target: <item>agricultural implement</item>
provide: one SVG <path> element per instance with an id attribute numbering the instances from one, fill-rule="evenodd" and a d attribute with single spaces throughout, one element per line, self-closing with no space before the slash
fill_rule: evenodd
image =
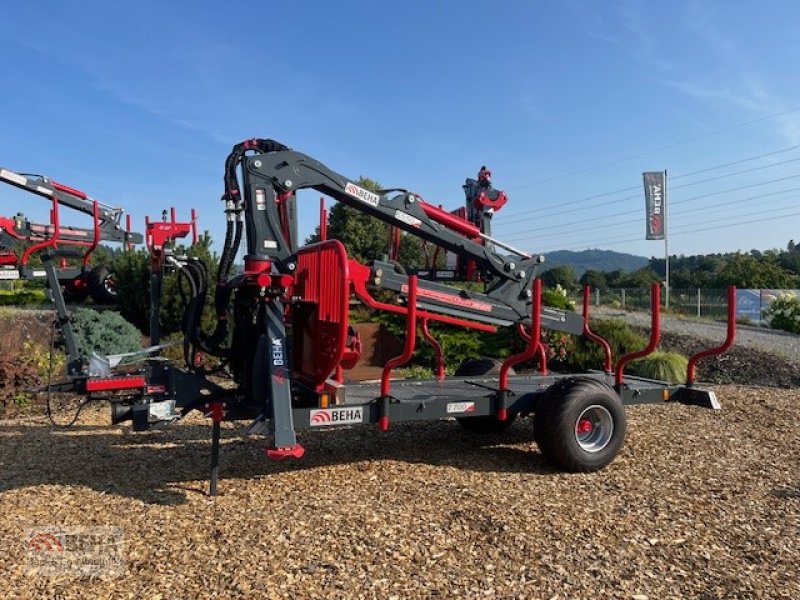
<path id="1" fill-rule="evenodd" d="M 0 167 L 0 181 L 50 201 L 50 223 L 44 224 L 31 222 L 21 211 L 12 217 L 0 217 L 0 280 L 25 280 L 47 278 L 49 287 L 54 290 L 56 280 L 61 288 L 65 301 L 81 302 L 90 295 L 97 304 L 110 304 L 116 301 L 115 280 L 106 265 L 90 266 L 91 255 L 100 243 L 117 242 L 128 248 L 142 242 L 142 235 L 131 232 L 129 215 L 124 229 L 121 222 L 124 210 L 99 202 L 81 191 L 42 176 L 22 174 Z M 87 215 L 92 219 L 92 229 L 61 225 L 60 207 L 65 207 Z M 42 266 L 33 266 L 30 259 L 36 255 L 40 256 Z"/>
<path id="2" fill-rule="evenodd" d="M 404 188 L 371 192 L 314 159 L 272 140 L 254 139 L 237 144 L 225 162 L 223 202 L 227 225 L 216 282 L 200 259 L 174 257 L 166 249 L 175 236 L 186 235 L 190 224 L 172 220 L 159 229 L 148 222 L 148 245 L 151 249 L 151 300 L 154 322 L 152 342 L 157 349 L 161 274 L 166 264 L 176 268 L 186 299 L 183 329 L 184 366 L 177 367 L 156 354 L 134 372 L 107 368 L 76 372 L 59 387 L 112 402 L 112 423 L 131 420 L 135 431 L 165 426 L 198 409 L 212 419 L 211 494 L 217 493 L 221 420 L 249 420 L 248 432 L 267 436 L 266 455 L 272 460 L 299 459 L 305 454 L 296 431 L 371 424 L 384 431 L 401 422 L 454 418 L 468 431 L 501 432 L 517 417 L 533 414 L 533 435 L 545 457 L 562 470 L 584 472 L 601 469 L 615 459 L 626 433 L 625 404 L 677 402 L 719 409 L 714 393 L 695 386 L 694 368 L 699 359 L 726 351 L 735 338 L 735 293 L 729 290 L 728 336 L 722 345 L 692 357 L 685 386 L 627 376 L 625 365 L 652 352 L 659 343 L 660 287 L 651 290 L 652 329 L 648 347 L 613 361 L 609 344 L 590 330 L 588 286 L 584 291 L 583 314 L 542 307 L 542 282 L 535 274 L 544 259 L 509 246 L 491 236 L 491 216 L 506 203 L 505 193 L 494 189 L 487 169 L 465 183 L 466 205 L 450 213 Z M 364 264 L 348 256 L 340 240 L 328 239 L 326 209 L 322 202 L 318 243 L 299 245 L 295 209 L 297 190 L 314 190 L 389 224 L 391 233 L 387 257 Z M 400 315 L 406 322 L 402 353 L 385 363 L 379 380 L 353 383 L 344 376 L 359 360 L 362 343 L 347 319 L 352 298 L 371 309 Z M 434 322 L 486 333 L 501 329 L 523 340 L 521 351 L 496 364 L 485 360 L 467 361 L 452 378 L 444 375 L 442 348 L 428 326 Z M 584 336 L 602 346 L 605 359 L 600 370 L 579 374 L 548 374 L 541 339 L 542 328 Z M 436 378 L 428 380 L 396 380 L 392 372 L 412 359 L 420 333 L 436 355 Z M 396 262 L 402 234 L 421 238 L 427 259 L 424 268 L 412 270 Z M 206 356 L 216 357 L 218 374 L 227 371 L 235 386 L 220 385 L 204 364 Z M 207 296 L 213 296 L 216 327 L 204 332 L 201 321 Z M 540 369 L 534 374 L 516 375 L 513 368 L 538 357 Z M 242 272 L 234 272 L 232 263 L 243 238 L 247 241 Z"/>

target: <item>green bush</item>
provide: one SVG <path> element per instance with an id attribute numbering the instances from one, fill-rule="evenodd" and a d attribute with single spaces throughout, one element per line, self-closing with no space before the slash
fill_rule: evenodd
<path id="1" fill-rule="evenodd" d="M 515 332 L 508 328 L 500 328 L 495 334 L 438 323 L 430 323 L 429 328 L 431 334 L 442 347 L 445 361 L 446 372 L 452 374 L 459 365 L 466 360 L 482 357 L 504 358 L 521 349 L 522 344 Z M 387 312 L 375 311 L 369 319 L 361 312 L 359 322 L 374 321 L 383 324 L 390 333 L 401 340 L 405 339 L 406 325 L 405 316 Z M 412 362 L 413 364 L 432 369 L 435 365 L 435 354 L 432 348 L 422 336 L 421 332 L 418 328 L 416 348 Z"/>
<path id="2" fill-rule="evenodd" d="M 47 297 L 44 289 L 32 289 L 23 288 L 11 290 L 0 290 L 0 306 L 13 306 L 36 305 L 41 304 L 47 301 Z"/>
<path id="3" fill-rule="evenodd" d="M 142 348 L 140 331 L 116 312 L 110 311 L 99 312 L 89 309 L 81 308 L 73 311 L 70 318 L 75 336 L 77 349 L 80 355 L 85 358 L 89 358 L 93 352 L 102 355 L 122 353 L 136 350 Z"/>
<path id="4" fill-rule="evenodd" d="M 146 334 L 150 331 L 150 278 L 149 253 L 142 249 L 137 251 L 121 253 L 115 260 L 112 269 L 117 280 L 120 314 Z M 213 306 L 213 295 L 215 290 L 218 259 L 211 251 L 211 239 L 207 232 L 199 237 L 197 244 L 189 248 L 180 246 L 175 249 L 175 254 L 201 258 L 209 268 L 209 286 L 203 318 L 203 325 L 206 330 L 212 330 L 216 321 Z M 178 275 L 170 270 L 165 274 L 162 286 L 160 322 L 162 335 L 167 336 L 180 330 L 184 309 L 178 290 Z"/>
<path id="5" fill-rule="evenodd" d="M 567 295 L 567 290 L 563 288 L 560 284 L 556 284 L 554 288 L 547 288 L 542 291 L 542 301 L 543 305 L 564 310 L 575 310 L 575 302 L 569 299 Z"/>
<path id="6" fill-rule="evenodd" d="M 121 315 L 141 331 L 149 332 L 149 259 L 147 251 L 141 249 L 120 254 L 115 260 L 111 269 L 116 279 L 118 295 L 118 306 Z"/>
<path id="7" fill-rule="evenodd" d="M 790 292 L 783 292 L 776 297 L 764 312 L 765 319 L 771 328 L 794 333 L 800 333 L 800 302 L 795 294 Z"/>
<path id="8" fill-rule="evenodd" d="M 651 379 L 655 379 L 672 383 L 681 383 L 686 380 L 686 376 L 688 363 L 688 359 L 681 354 L 673 352 L 656 351 L 652 354 L 644 358 L 631 362 L 627 369 L 630 374 Z"/>
<path id="9" fill-rule="evenodd" d="M 583 372 L 582 371 L 601 369 L 603 365 L 604 355 L 601 346 L 583 337 L 568 336 L 559 332 L 547 332 L 545 341 L 550 344 L 549 365 L 555 370 Z M 598 319 L 591 322 L 592 331 L 609 342 L 614 360 L 626 353 L 644 348 L 647 343 L 645 337 L 637 333 L 626 322 L 615 319 Z M 571 339 L 573 344 L 563 341 L 552 342 L 554 337 L 559 340 L 564 337 Z M 562 353 L 560 349 L 566 345 L 566 351 Z"/>

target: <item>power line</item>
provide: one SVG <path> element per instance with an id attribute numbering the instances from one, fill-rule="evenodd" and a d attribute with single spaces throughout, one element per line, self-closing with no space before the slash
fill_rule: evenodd
<path id="1" fill-rule="evenodd" d="M 674 219 L 682 217 L 687 213 L 703 211 L 748 201 L 787 193 L 800 191 L 800 188 L 789 188 L 791 189 L 743 198 L 738 198 L 734 200 L 707 205 L 689 209 L 675 215 L 671 215 L 670 222 L 672 225 Z M 564 233 L 549 233 L 535 237 L 537 242 L 545 238 L 560 237 L 568 237 L 578 233 L 597 230 L 597 227 L 590 226 L 578 229 L 570 230 Z M 613 228 L 615 229 L 620 226 L 634 224 L 642 222 L 642 217 L 636 217 L 638 218 L 616 222 L 604 227 L 609 229 Z M 509 242 L 515 242 L 530 239 L 531 235 L 517 238 L 503 238 Z M 615 216 L 629 213 L 615 213 Z M 737 213 L 734 217 L 745 216 Z M 781 207 L 784 209 L 792 207 Z"/>
<path id="2" fill-rule="evenodd" d="M 800 145 L 795 145 L 779 150 L 762 154 L 755 157 L 746 158 L 719 165 L 718 165 L 688 173 L 674 176 L 670 176 L 672 180 L 700 174 L 729 166 L 732 166 L 757 159 L 784 153 L 800 148 Z"/>
<path id="3" fill-rule="evenodd" d="M 684 139 L 650 150 L 626 157 L 588 167 L 535 181 L 527 184 L 523 184 L 510 189 L 510 190 L 526 188 L 567 177 L 584 173 L 601 168 L 617 164 L 645 156 L 647 156 L 684 144 L 714 136 L 732 130 L 779 117 L 800 110 L 800 105 L 783 111 L 748 121 L 738 123 L 704 134 Z"/>
<path id="4" fill-rule="evenodd" d="M 549 232 L 563 230 L 571 231 L 569 228 L 576 224 L 600 221 L 615 217 L 627 215 L 632 211 L 626 210 L 624 211 L 596 216 L 578 220 L 571 221 L 567 224 L 545 226 L 540 228 L 528 229 L 525 230 L 526 235 L 522 237 L 515 237 L 507 238 L 511 241 L 522 239 L 526 239 L 537 234 L 538 231 L 545 231 Z M 791 188 L 790 190 L 786 190 L 779 192 L 775 192 L 744 198 L 743 200 L 756 199 L 799 189 L 797 188 Z M 523 232 L 520 230 L 508 232 L 506 233 L 511 236 Z M 697 200 L 707 195 L 699 195 L 691 198 L 690 200 Z M 673 201 L 673 204 L 681 204 L 686 202 L 686 200 Z M 708 195 L 715 195 L 715 192 Z"/>
<path id="5" fill-rule="evenodd" d="M 799 178 L 800 174 L 796 174 L 780 178 L 777 178 L 757 183 L 745 185 L 700 195 L 695 196 L 672 202 L 672 205 L 681 204 L 695 200 L 709 197 L 740 190 L 749 189 L 782 181 Z"/>
<path id="6" fill-rule="evenodd" d="M 731 227 L 771 221 L 796 216 L 800 216 L 800 212 L 795 212 L 774 217 L 770 217 L 762 219 L 750 219 L 739 222 L 700 228 L 670 232 L 670 236 L 677 236 L 709 231 L 714 231 Z M 597 245 L 612 246 L 632 242 L 639 242 L 643 241 L 641 236 L 622 240 L 614 239 L 595 241 L 574 246 L 566 249 L 569 250 L 575 250 L 585 248 L 592 245 Z M 761 211 L 749 214 L 752 216 L 790 209 L 794 207 L 783 207 L 781 208 L 768 211 Z M 748 215 L 737 215 L 730 218 L 736 218 Z"/>
<path id="7" fill-rule="evenodd" d="M 794 159 L 789 159 L 738 171 L 696 181 L 678 185 L 676 186 L 670 184 L 670 190 L 681 189 L 709 182 L 736 176 L 778 166 L 800 161 L 800 158 L 792 158 Z M 679 177 L 670 177 L 671 180 L 679 179 Z"/>
<path id="8" fill-rule="evenodd" d="M 520 215 L 536 212 L 538 218 L 562 214 L 569 211 L 560 211 L 553 213 L 541 213 L 541 209 L 558 208 L 584 203 L 591 200 L 629 191 L 642 189 L 641 183 L 639 185 L 627 187 L 612 191 L 595 194 L 579 199 L 547 205 L 538 208 L 499 215 L 495 217 L 496 221 L 515 219 Z M 800 148 L 800 144 L 788 147 L 705 168 L 692 172 L 670 176 L 671 181 L 728 167 L 788 152 Z M 641 193 L 628 197 L 597 204 L 593 206 L 602 206 L 641 197 Z M 682 185 L 681 187 L 698 184 L 704 182 L 714 180 L 714 177 L 709 179 Z M 756 170 L 785 163 L 780 162 L 752 169 Z M 733 172 L 726 176 L 732 176 L 749 171 Z"/>
<path id="9" fill-rule="evenodd" d="M 695 212 L 718 207 L 725 206 L 751 200 L 759 199 L 772 196 L 775 196 L 787 193 L 800 191 L 800 188 L 789 188 L 789 189 L 772 192 L 749 197 L 741 198 L 730 201 L 723 202 L 710 205 L 706 205 L 681 211 L 677 216 L 682 216 L 687 213 Z"/>
<path id="10" fill-rule="evenodd" d="M 687 198 L 671 202 L 671 205 L 680 205 L 689 202 L 722 194 L 734 192 L 788 180 L 800 177 L 800 173 L 785 177 L 777 178 L 755 183 L 697 195 Z M 621 216 L 629 213 L 631 211 L 624 211 L 608 215 L 596 217 L 591 217 L 575 221 L 571 221 L 566 225 L 556 225 L 524 230 L 528 237 L 535 235 L 537 231 L 545 230 L 550 231 L 561 228 L 570 227 L 576 224 L 595 221 L 613 216 Z M 511 236 L 518 233 L 522 233 L 521 229 L 505 233 Z M 640 194 L 626 199 L 637 198 L 641 198 Z M 513 241 L 521 238 L 512 238 L 508 241 Z M 518 219 L 522 221 L 532 220 L 530 219 Z M 763 196 L 756 196 L 755 199 Z M 682 187 L 687 187 L 687 183 Z"/>

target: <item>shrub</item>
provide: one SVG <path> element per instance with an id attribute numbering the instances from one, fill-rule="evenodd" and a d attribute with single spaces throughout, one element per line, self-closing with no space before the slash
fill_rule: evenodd
<path id="1" fill-rule="evenodd" d="M 149 255 L 146 250 L 141 249 L 133 252 L 125 252 L 116 257 L 112 269 L 117 280 L 120 314 L 143 332 L 149 333 L 150 325 L 150 278 Z M 184 305 L 178 292 L 178 278 L 175 272 L 167 271 L 163 279 L 162 288 L 160 322 L 162 335 L 167 336 L 180 330 L 184 309 Z M 210 250 L 211 238 L 206 232 L 198 240 L 197 244 L 189 248 L 180 246 L 174 250 L 176 255 L 184 255 L 201 258 L 209 268 L 209 285 L 202 325 L 207 330 L 213 329 L 216 322 L 213 306 L 213 295 L 215 290 L 218 259 Z"/>
<path id="2" fill-rule="evenodd" d="M 397 369 L 393 374 L 394 377 L 408 379 L 434 379 L 434 374 L 432 369 L 422 366 L 411 364 L 405 367 Z"/>
<path id="3" fill-rule="evenodd" d="M 575 310 L 575 302 L 567 297 L 567 290 L 563 288 L 560 284 L 556 284 L 554 288 L 548 288 L 543 290 L 542 295 L 542 301 L 543 305 L 564 310 Z"/>
<path id="4" fill-rule="evenodd" d="M 546 345 L 546 354 L 548 366 L 555 369 L 568 368 L 572 364 L 575 347 L 575 337 L 569 334 L 557 331 L 549 330 L 542 330 L 541 341 Z"/>
<path id="5" fill-rule="evenodd" d="M 37 305 L 46 302 L 47 298 L 44 289 L 30 289 L 22 288 L 11 290 L 0 290 L 0 306 L 7 306 Z"/>
<path id="6" fill-rule="evenodd" d="M 93 352 L 101 355 L 122 353 L 136 350 L 141 348 L 141 332 L 118 313 L 111 311 L 98 312 L 90 309 L 81 308 L 73 311 L 71 315 L 71 321 L 75 335 L 77 349 L 81 357 L 88 358 Z"/>
<path id="7" fill-rule="evenodd" d="M 582 337 L 567 336 L 573 341 L 572 347 L 573 351 L 564 353 L 558 352 L 558 356 L 554 356 L 550 365 L 553 369 L 578 372 L 602 368 L 604 357 L 603 351 L 599 345 Z M 609 342 L 614 360 L 626 353 L 644 348 L 647 342 L 643 335 L 636 333 L 626 322 L 616 319 L 598 319 L 592 321 L 591 327 L 594 332 Z M 567 335 L 556 332 L 548 332 L 547 343 L 554 337 Z M 557 342 L 556 348 L 560 348 Z"/>
<path id="8" fill-rule="evenodd" d="M 500 328 L 496 333 L 489 333 L 432 322 L 429 326 L 431 334 L 442 347 L 447 372 L 452 374 L 459 365 L 466 360 L 481 357 L 504 358 L 521 349 L 522 344 L 515 332 L 508 328 Z M 376 310 L 369 319 L 362 313 L 359 317 L 365 321 L 374 321 L 383 324 L 390 333 L 401 340 L 405 339 L 406 323 L 405 316 Z M 418 328 L 416 349 L 412 360 L 413 364 L 432 369 L 435 365 L 434 351 L 422 336 L 421 332 Z"/>
<path id="9" fill-rule="evenodd" d="M 771 328 L 794 333 L 800 333 L 800 302 L 795 294 L 790 292 L 783 292 L 776 297 L 764 312 L 765 319 Z"/>
<path id="10" fill-rule="evenodd" d="M 146 251 L 141 249 L 136 251 L 124 252 L 115 259 L 112 270 L 116 279 L 118 295 L 118 304 L 120 315 L 140 330 L 145 332 L 149 332 L 149 258 Z"/>
<path id="11" fill-rule="evenodd" d="M 45 347 L 29 339 L 23 343 L 23 354 L 21 358 L 22 364 L 26 367 L 30 367 L 42 381 L 46 381 L 50 367 L 51 360 L 49 347 Z M 52 357 L 52 373 L 56 374 L 60 372 L 66 361 L 63 354 L 54 351 Z"/>
<path id="12" fill-rule="evenodd" d="M 666 381 L 670 383 L 680 383 L 685 382 L 688 363 L 688 359 L 681 354 L 673 352 L 656 351 L 652 354 L 644 358 L 631 362 L 627 370 L 631 374 L 646 378 Z"/>

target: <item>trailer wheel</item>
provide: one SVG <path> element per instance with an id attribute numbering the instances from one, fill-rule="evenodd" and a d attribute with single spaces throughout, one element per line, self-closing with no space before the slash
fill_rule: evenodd
<path id="1" fill-rule="evenodd" d="M 97 266 L 91 272 L 89 278 L 89 292 L 94 301 L 99 304 L 113 304 L 117 302 L 118 295 L 115 277 L 110 272 L 108 268 L 104 266 Z"/>
<path id="2" fill-rule="evenodd" d="M 456 418 L 462 428 L 471 433 L 480 434 L 497 434 L 507 429 L 516 418 L 517 414 L 509 414 L 507 420 L 501 421 L 493 416 L 464 417 Z M 463 377 L 499 375 L 502 362 L 498 360 L 489 358 L 479 358 L 465 360 L 455 371 L 454 375 Z M 515 375 L 513 368 L 509 370 L 509 375 Z"/>
<path id="3" fill-rule="evenodd" d="M 568 378 L 555 383 L 541 401 L 534 417 L 534 437 L 543 455 L 558 468 L 571 472 L 590 472 L 602 469 L 614 459 L 623 444 L 626 432 L 626 416 L 622 401 L 614 390 L 605 383 L 589 378 Z"/>
<path id="4" fill-rule="evenodd" d="M 65 302 L 72 303 L 81 303 L 86 299 L 89 294 L 89 291 L 85 279 L 80 281 L 68 281 L 63 283 L 62 293 Z"/>

